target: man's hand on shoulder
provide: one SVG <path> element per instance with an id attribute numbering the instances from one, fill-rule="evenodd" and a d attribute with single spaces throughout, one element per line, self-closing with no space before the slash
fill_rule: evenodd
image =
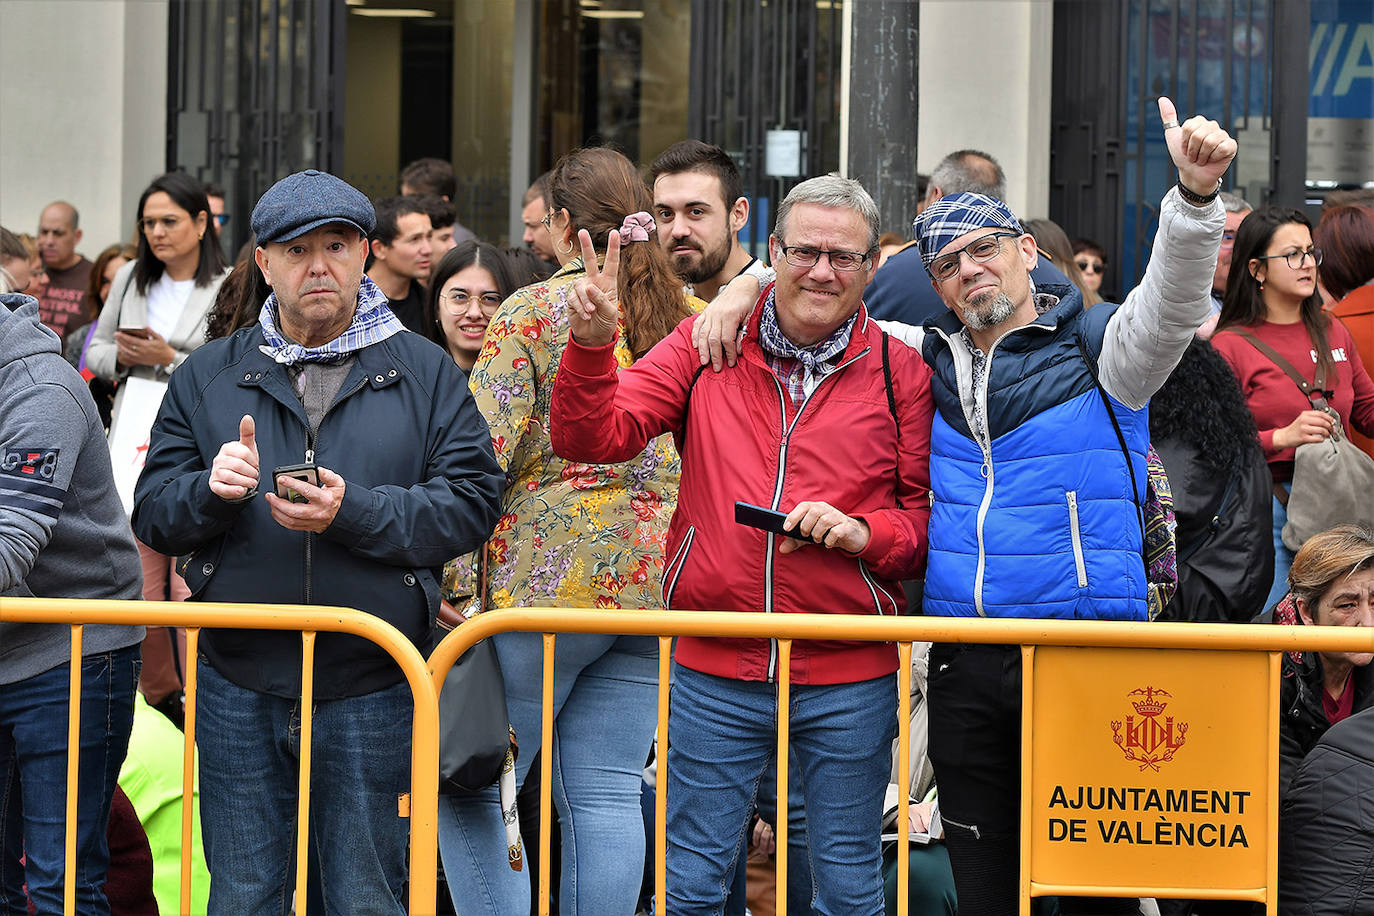
<path id="1" fill-rule="evenodd" d="M 258 486 L 259 476 L 259 457 L 255 439 L 255 424 L 252 415 L 245 415 L 240 419 L 239 440 L 223 443 L 212 462 L 209 484 L 211 491 L 223 500 L 235 502 L 248 498 Z"/>
<path id="2" fill-rule="evenodd" d="M 1199 197 L 1210 197 L 1218 189 L 1220 181 L 1237 154 L 1237 142 L 1215 121 L 1196 115 L 1180 125 L 1174 103 L 1169 98 L 1162 96 L 1158 100 L 1159 112 L 1169 153 L 1179 173 L 1179 181 L 1183 188 Z"/>
<path id="3" fill-rule="evenodd" d="M 570 330 L 576 342 L 585 347 L 603 347 L 615 341 L 619 317 L 617 284 L 620 238 L 617 230 L 609 232 L 607 252 L 603 266 L 599 267 L 589 233 L 580 229 L 578 234 L 586 276 L 573 284 L 568 313 Z"/>
<path id="4" fill-rule="evenodd" d="M 830 549 L 839 549 L 851 554 L 860 554 L 867 546 L 871 536 L 870 529 L 864 521 L 850 517 L 826 502 L 820 501 L 805 501 L 797 504 L 788 514 L 784 526 L 798 531 L 808 539 L 784 538 L 779 549 L 780 553 L 787 554 L 808 546 L 823 546 Z"/>
<path id="5" fill-rule="evenodd" d="M 761 287 L 758 279 L 748 274 L 741 274 L 730 281 L 700 315 L 693 321 L 692 340 L 698 351 L 701 365 L 711 364 L 714 372 L 720 372 L 723 363 L 732 367 L 736 364 L 744 323 L 756 304 Z"/>
<path id="6" fill-rule="evenodd" d="M 326 530 L 337 515 L 345 493 L 345 482 L 338 474 L 322 466 L 317 469 L 321 486 L 315 486 L 300 479 L 282 476 L 275 483 L 302 496 L 306 502 L 296 502 L 282 498 L 271 492 L 265 494 L 273 519 L 283 527 L 290 530 L 320 533 Z"/>

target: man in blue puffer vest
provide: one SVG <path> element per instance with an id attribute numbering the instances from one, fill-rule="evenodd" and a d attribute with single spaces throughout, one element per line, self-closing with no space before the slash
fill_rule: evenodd
<path id="1" fill-rule="evenodd" d="M 918 216 L 913 228 L 931 281 L 950 311 L 920 328 L 887 326 L 920 350 L 933 371 L 932 387 L 938 411 L 932 428 L 930 549 L 924 601 L 926 614 L 945 616 L 1145 620 L 1147 611 L 1139 502 L 1145 494 L 1148 398 L 1163 384 L 1209 311 L 1209 291 L 1225 217 L 1217 192 L 1237 145 L 1216 123 L 1196 116 L 1180 126 L 1170 100 L 1158 100 L 1165 138 L 1180 180 L 1162 202 L 1152 258 L 1141 284 L 1121 306 L 1102 304 L 1088 311 L 1073 287 L 1035 287 L 1028 275 L 1037 258 L 1035 244 L 1003 201 L 968 192 L 944 197 Z M 1015 913 L 1018 898 L 1020 658 L 1017 646 L 935 645 L 930 658 L 930 748 L 962 916 Z M 1137 901 L 1063 898 L 1063 913 L 1135 913 Z"/>

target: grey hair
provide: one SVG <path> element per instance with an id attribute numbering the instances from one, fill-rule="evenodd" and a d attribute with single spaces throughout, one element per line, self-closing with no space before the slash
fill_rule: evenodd
<path id="1" fill-rule="evenodd" d="M 1230 213 L 1235 213 L 1248 212 L 1254 209 L 1244 198 L 1237 194 L 1226 191 L 1221 191 L 1219 195 L 1224 207 L 1225 212 Z"/>
<path id="2" fill-rule="evenodd" d="M 793 188 L 778 207 L 773 235 L 781 241 L 786 238 L 786 223 L 792 206 L 799 203 L 806 203 L 855 210 L 863 217 L 869 228 L 869 240 L 866 251 L 870 251 L 877 247 L 877 241 L 880 234 L 880 219 L 877 207 L 871 196 L 858 181 L 843 177 L 837 173 L 833 173 L 809 179 L 800 183 Z"/>
<path id="3" fill-rule="evenodd" d="M 932 172 L 929 183 L 939 189 L 944 196 L 959 193 L 977 193 L 1003 201 L 1007 198 L 1005 173 L 998 162 L 990 154 L 974 149 L 957 150 L 943 158 Z"/>

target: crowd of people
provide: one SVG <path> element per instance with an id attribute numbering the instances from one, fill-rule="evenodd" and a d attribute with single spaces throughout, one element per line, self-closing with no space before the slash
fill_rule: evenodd
<path id="1" fill-rule="evenodd" d="M 1285 626 L 1374 626 L 1374 536 L 1364 515 L 1295 543 L 1288 517 L 1298 449 L 1347 435 L 1374 454 L 1374 389 L 1361 358 L 1374 350 L 1374 209 L 1332 206 L 1314 227 L 1302 210 L 1251 206 L 1221 188 L 1237 146 L 1222 126 L 1159 101 L 1161 129 L 1178 177 L 1164 198 L 1145 276 L 1117 297 L 1103 246 L 1012 211 L 1000 164 L 977 150 L 954 151 L 928 177 L 910 237 L 883 235 L 873 198 L 858 181 L 831 174 L 801 181 L 776 206 L 766 265 L 739 243 L 751 209 L 733 160 L 717 146 L 684 139 L 641 169 L 613 149 L 575 149 L 532 183 L 522 202 L 523 246 L 507 249 L 477 238 L 457 219 L 453 167 L 433 158 L 406 167 L 396 195 L 374 200 L 328 172 L 300 171 L 265 189 L 251 214 L 252 241 L 227 258 L 223 191 L 176 171 L 154 178 L 139 199 L 133 236 L 82 258 L 78 210 L 60 200 L 40 212 L 35 248 L 0 228 L 0 591 L 7 595 L 351 606 L 379 616 L 428 653 L 440 629 L 492 608 L 536 606 L 1081 619 L 1264 622 Z M 848 915 L 896 912 L 896 872 L 909 869 L 910 913 L 1006 916 L 1019 896 L 1021 656 L 1015 645 L 919 645 L 909 681 L 893 644 L 684 636 L 674 643 L 668 746 L 656 737 L 657 638 L 563 634 L 555 644 L 553 709 L 543 710 L 541 637 L 507 632 L 494 638 L 515 743 L 517 801 L 497 785 L 441 798 L 438 845 L 454 912 L 525 916 L 542 870 L 562 914 L 761 913 L 747 858 L 768 854 L 779 817 L 787 818 L 789 912 Z M 412 699 L 398 667 L 370 642 L 328 633 L 315 639 L 309 888 L 295 887 L 302 644 L 294 632 L 207 628 L 198 660 L 198 912 L 284 913 L 299 894 L 324 913 L 404 913 Z M 180 851 L 177 728 L 183 724 L 186 640 L 176 628 L 85 628 L 76 861 L 64 855 L 68 629 L 0 622 L 0 911 L 61 912 L 65 868 L 77 868 L 78 913 L 137 913 L 175 910 Z M 1370 654 L 1294 653 L 1284 658 L 1281 779 L 1286 847 L 1311 849 L 1329 827 L 1313 797 L 1374 695 Z M 1244 903 L 1065 897 L 1037 902 L 1043 913 L 1248 913 Z M 1284 903 L 1358 893 L 1338 863 L 1303 869 L 1281 859 Z M 656 791 L 667 791 L 666 901 L 655 901 L 645 819 Z M 552 773 L 554 860 L 534 857 L 538 781 L 544 755 Z M 900 863 L 884 837 L 901 794 L 910 796 L 910 829 L 936 837 Z M 1167 562 L 1157 565 L 1149 516 L 1164 473 L 1173 499 Z M 898 685 L 911 692 L 911 767 L 895 771 Z M 124 494 L 117 485 L 130 435 L 143 468 Z M 787 811 L 768 792 L 780 764 L 790 772 Z M 774 759 L 779 716 L 790 719 L 790 759 Z M 775 681 L 788 665 L 790 708 L 778 710 Z"/>

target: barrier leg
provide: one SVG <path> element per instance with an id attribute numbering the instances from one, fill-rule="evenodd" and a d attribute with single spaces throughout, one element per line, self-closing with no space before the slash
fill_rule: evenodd
<path id="1" fill-rule="evenodd" d="M 538 912 L 541 916 L 550 916 L 550 849 L 553 737 L 553 713 L 554 679 L 553 675 L 556 638 L 554 633 L 544 633 L 543 638 L 543 690 L 541 728 L 542 732 L 540 761 L 541 766 L 539 858 L 540 864 Z"/>
<path id="2" fill-rule="evenodd" d="M 666 914 L 666 808 L 669 704 L 672 637 L 660 636 L 659 643 L 658 749 L 656 757 L 657 769 L 655 800 L 655 835 L 654 839 L 655 883 L 655 911 L 660 914 Z"/>
<path id="3" fill-rule="evenodd" d="M 65 848 L 64 873 L 64 913 L 75 913 L 76 879 L 76 844 L 78 824 L 78 793 L 80 742 L 81 681 L 83 625 L 71 625 L 70 656 L 69 718 L 67 761 Z"/>
<path id="4" fill-rule="evenodd" d="M 316 633 L 305 630 L 302 634 L 302 672 L 301 725 L 299 759 L 297 861 L 295 912 L 299 916 L 306 916 L 306 908 L 308 869 L 309 813 L 312 721 L 313 717 L 313 658 Z"/>
<path id="5" fill-rule="evenodd" d="M 898 765 L 897 770 L 899 781 L 897 823 L 898 843 L 896 860 L 897 866 L 897 916 L 908 916 L 909 900 L 909 877 L 910 759 L 910 706 L 912 647 L 911 642 L 899 642 L 898 691 Z"/>
<path id="6" fill-rule="evenodd" d="M 186 627 L 187 663 L 185 690 L 184 746 L 183 767 L 183 792 L 181 806 L 180 907 L 182 914 L 191 912 L 192 889 L 191 885 L 193 844 L 193 818 L 196 811 L 195 778 L 195 743 L 197 700 L 198 651 L 199 627 Z"/>
<path id="7" fill-rule="evenodd" d="M 1022 646 L 1021 776 L 1020 847 L 1020 892 L 1019 911 L 1022 916 L 1031 916 L 1031 813 L 1032 795 L 1031 788 L 1032 738 L 1031 731 L 1035 646 Z"/>
<path id="8" fill-rule="evenodd" d="M 778 734 L 776 756 L 776 795 L 775 820 L 776 916 L 786 916 L 787 901 L 789 801 L 788 797 L 790 709 L 790 659 L 792 644 L 790 639 L 779 639 L 777 716 L 778 720 Z"/>

